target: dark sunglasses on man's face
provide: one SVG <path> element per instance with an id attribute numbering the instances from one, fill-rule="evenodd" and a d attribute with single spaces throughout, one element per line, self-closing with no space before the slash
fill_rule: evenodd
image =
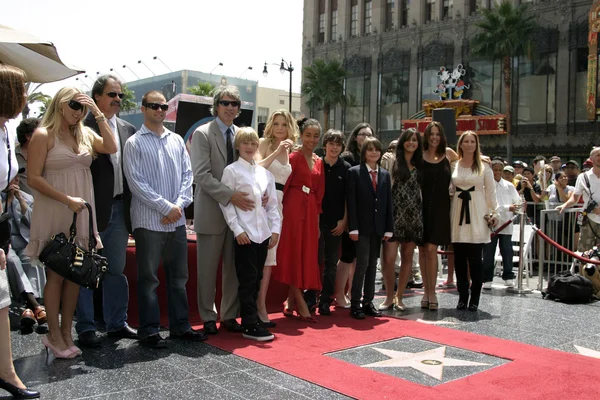
<path id="1" fill-rule="evenodd" d="M 68 103 L 68 105 L 72 110 L 77 111 L 81 110 L 84 106 L 79 102 L 74 100 L 70 100 Z"/>
<path id="2" fill-rule="evenodd" d="M 168 104 L 149 103 L 146 103 L 145 106 L 146 107 L 156 111 L 160 108 L 163 111 L 167 111 L 168 109 Z"/>
<path id="3" fill-rule="evenodd" d="M 230 105 L 235 108 L 240 106 L 240 102 L 236 101 L 220 100 L 222 101 L 218 101 L 219 104 L 224 106 L 226 107 Z"/>
<path id="4" fill-rule="evenodd" d="M 124 93 L 111 92 L 107 92 L 106 95 L 112 98 L 116 98 L 117 96 L 121 99 L 125 98 L 124 97 Z"/>

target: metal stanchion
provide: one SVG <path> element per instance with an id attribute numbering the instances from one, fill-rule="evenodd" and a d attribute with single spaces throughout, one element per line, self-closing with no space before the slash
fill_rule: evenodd
<path id="1" fill-rule="evenodd" d="M 532 290 L 526 287 L 523 287 L 523 280 L 524 254 L 525 251 L 524 246 L 525 217 L 526 202 L 522 200 L 519 212 L 521 214 L 520 219 L 520 235 L 519 242 L 520 246 L 519 259 L 519 264 L 517 282 L 517 287 L 508 287 L 507 290 L 508 293 L 519 294 L 527 294 L 532 292 Z"/>

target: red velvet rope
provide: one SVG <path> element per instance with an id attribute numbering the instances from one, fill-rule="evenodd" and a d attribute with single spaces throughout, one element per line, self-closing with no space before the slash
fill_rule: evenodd
<path id="1" fill-rule="evenodd" d="M 536 233 L 546 241 L 559 250 L 577 259 L 582 262 L 586 263 L 590 263 L 596 265 L 600 265 L 600 261 L 587 258 L 577 254 L 559 244 L 549 237 L 534 224 L 532 227 L 535 233 Z"/>

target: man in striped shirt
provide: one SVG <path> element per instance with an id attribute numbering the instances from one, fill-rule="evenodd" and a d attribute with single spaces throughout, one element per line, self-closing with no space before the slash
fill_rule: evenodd
<path id="1" fill-rule="evenodd" d="M 136 242 L 136 255 L 138 270 L 139 338 L 142 345 L 152 348 L 165 348 L 166 344 L 159 334 L 160 320 L 160 313 L 156 290 L 159 284 L 157 276 L 158 265 L 162 259 L 167 279 L 169 322 L 170 337 L 174 338 L 195 341 L 201 341 L 207 339 L 205 333 L 192 330 L 189 319 L 186 285 L 188 278 L 187 247 L 187 237 L 183 209 L 192 202 L 192 174 L 190 160 L 182 138 L 164 127 L 163 124 L 168 106 L 163 95 L 157 91 L 150 91 L 143 96 L 141 110 L 144 115 L 144 123 L 139 131 L 127 141 L 124 151 L 124 171 L 133 195 L 131 209 L 133 234 Z"/>

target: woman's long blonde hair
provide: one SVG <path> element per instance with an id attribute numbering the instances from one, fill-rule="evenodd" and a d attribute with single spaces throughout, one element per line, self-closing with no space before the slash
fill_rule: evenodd
<path id="1" fill-rule="evenodd" d="M 459 160 L 463 158 L 463 152 L 461 146 L 463 141 L 466 136 L 472 136 L 475 138 L 476 146 L 473 158 L 473 163 L 471 167 L 472 171 L 479 175 L 483 172 L 484 168 L 483 163 L 481 159 L 480 144 L 478 136 L 474 131 L 465 131 L 458 140 L 457 147 L 458 152 Z"/>
<path id="2" fill-rule="evenodd" d="M 272 113 L 267 122 L 265 128 L 263 137 L 269 142 L 268 149 L 272 151 L 275 150 L 271 148 L 275 141 L 275 138 L 273 132 L 273 125 L 275 118 L 282 115 L 285 119 L 287 127 L 288 136 L 287 138 L 291 140 L 295 144 L 298 139 L 299 135 L 298 126 L 295 119 L 293 117 L 287 110 L 280 109 Z"/>
<path id="3" fill-rule="evenodd" d="M 77 95 L 84 93 L 75 87 L 64 87 L 57 92 L 51 101 L 39 127 L 44 127 L 50 133 L 61 138 L 61 134 L 60 130 L 63 117 L 61 110 L 61 105 L 71 100 Z M 91 130 L 83 125 L 83 120 L 87 114 L 88 110 L 85 106 L 82 110 L 82 116 L 77 123 L 69 127 L 70 133 L 74 136 L 80 151 L 86 149 L 95 159 L 96 155 L 93 148 L 94 134 Z"/>

